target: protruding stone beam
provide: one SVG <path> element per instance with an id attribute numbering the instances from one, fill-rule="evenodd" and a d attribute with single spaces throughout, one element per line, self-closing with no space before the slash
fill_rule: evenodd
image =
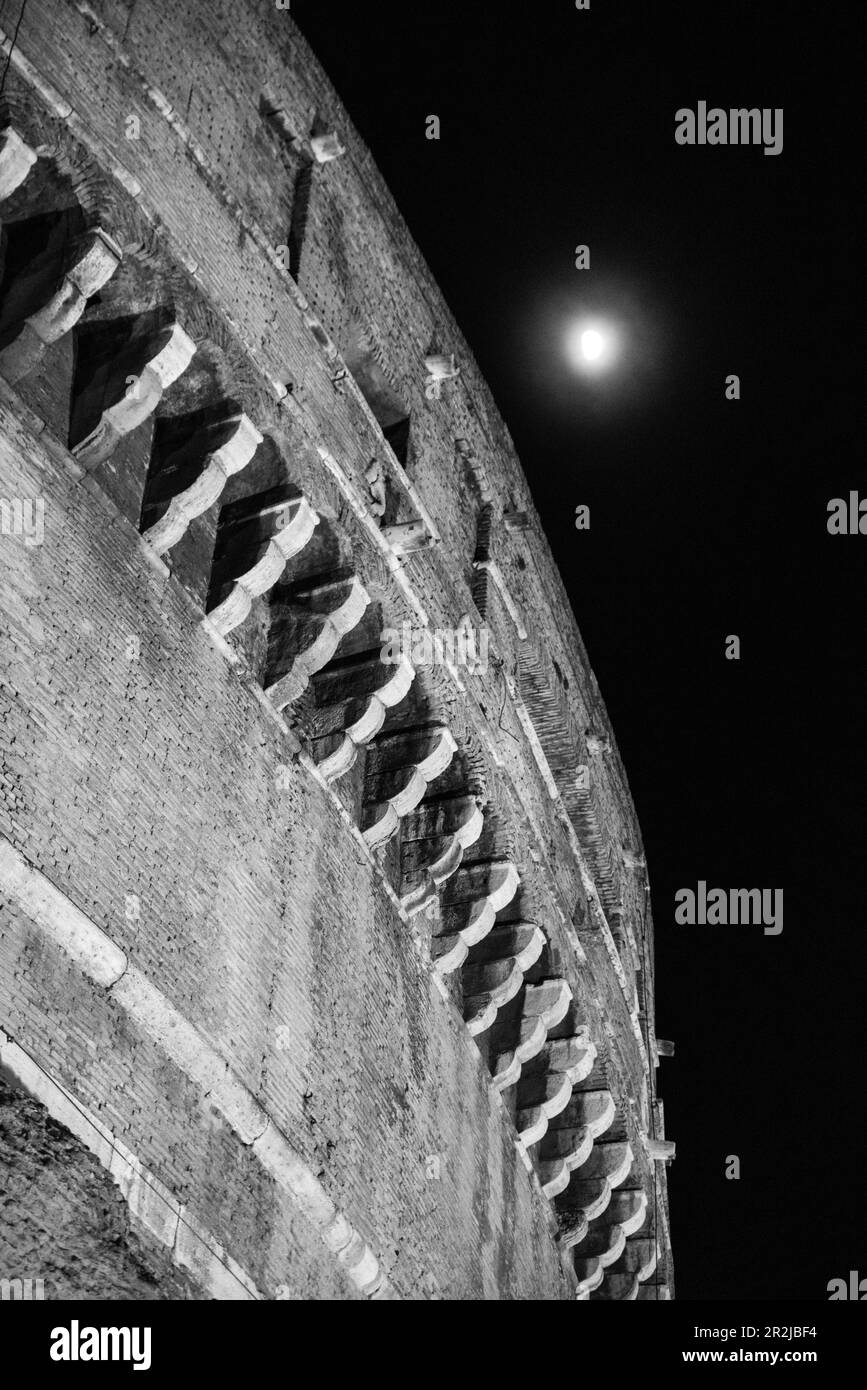
<path id="1" fill-rule="evenodd" d="M 523 983 L 525 973 L 538 961 L 546 945 L 545 933 L 533 922 L 513 921 L 496 925 L 474 952 L 474 958 L 463 966 L 464 1017 L 471 1035 L 479 1035 L 493 1025 L 499 1010 L 517 995 Z"/>
<path id="2" fill-rule="evenodd" d="M 621 1186 L 629 1176 L 634 1160 L 634 1152 L 629 1140 L 605 1140 L 597 1138 L 590 1155 L 581 1168 L 570 1194 L 575 1190 L 580 1197 L 582 1183 L 607 1182 L 612 1190 Z M 603 1108 L 607 1116 L 613 1114 L 606 1101 L 609 1095 L 608 1091 L 580 1092 L 579 1094 L 602 1098 L 602 1104 L 596 1103 L 596 1109 Z"/>
<path id="3" fill-rule="evenodd" d="M 660 1057 L 673 1057 L 675 1054 L 675 1044 L 672 1040 L 658 1039 L 656 1041 L 657 1052 Z"/>
<path id="4" fill-rule="evenodd" d="M 387 526 L 382 528 L 382 533 L 392 550 L 399 555 L 410 553 L 428 548 L 432 543 L 432 537 L 424 520 L 419 517 L 408 521 Z"/>
<path id="5" fill-rule="evenodd" d="M 618 1249 L 618 1259 L 625 1245 L 625 1239 L 637 1233 L 645 1221 L 648 1203 L 646 1194 L 642 1188 L 625 1189 L 621 1187 L 612 1192 L 609 1203 L 601 1216 L 590 1221 L 585 1236 L 575 1244 L 575 1266 L 579 1281 L 579 1292 L 585 1295 L 597 1291 L 603 1283 L 605 1272 L 601 1251 Z M 624 1238 L 624 1244 L 620 1245 L 621 1234 Z M 616 1260 L 612 1259 L 607 1262 L 612 1265 Z"/>
<path id="6" fill-rule="evenodd" d="M 328 132 L 312 136 L 310 142 L 311 150 L 317 163 L 324 164 L 340 157 L 345 153 L 345 148 L 341 145 L 337 132 Z"/>
<path id="7" fill-rule="evenodd" d="M 401 831 L 402 906 L 411 916 L 424 910 L 436 898 L 442 885 L 457 872 L 467 849 L 477 842 L 482 832 L 484 818 L 482 809 L 476 797 L 460 794 L 431 795 L 403 820 Z"/>
<path id="8" fill-rule="evenodd" d="M 457 750 L 457 745 L 449 729 L 445 725 L 405 730 L 382 736 L 370 750 L 370 764 L 366 771 L 362 831 L 363 837 L 369 848 L 376 848 L 386 843 L 399 829 L 402 818 L 417 807 L 426 793 L 428 785 L 445 771 Z"/>
<path id="9" fill-rule="evenodd" d="M 559 1071 L 567 1074 L 571 1085 L 569 1104 L 549 1119 L 547 1127 L 539 1142 L 538 1157 L 540 1181 L 547 1196 L 553 1198 L 565 1190 L 574 1171 L 588 1160 L 594 1141 L 594 1126 L 579 1121 L 576 1107 L 570 1107 L 575 1088 L 591 1073 L 596 1056 L 596 1049 L 589 1039 L 587 1027 L 582 1027 L 575 1036 L 548 1040 L 542 1056 L 549 1059 L 548 1070 L 552 1076 Z"/>
<path id="10" fill-rule="evenodd" d="M 463 864 L 444 890 L 442 929 L 432 942 L 432 952 L 435 968 L 442 974 L 449 974 L 464 963 L 470 946 L 482 940 L 493 928 L 497 914 L 511 902 L 520 884 L 520 879 L 515 865 L 508 861 L 483 861 L 475 864 Z"/>
<path id="11" fill-rule="evenodd" d="M 100 421 L 90 434 L 73 447 L 72 454 L 86 471 L 92 470 L 111 456 L 122 438 L 133 431 L 153 414 L 167 388 L 185 371 L 196 351 L 196 345 L 176 322 L 162 331 L 142 350 L 146 354 L 137 373 L 131 374 L 125 394 L 103 411 Z"/>
<path id="12" fill-rule="evenodd" d="M 574 1036 L 556 1039 L 550 1036 L 538 1054 L 523 1071 L 518 1085 L 517 1102 L 517 1129 L 526 1147 L 538 1143 L 548 1131 L 548 1122 L 565 1110 L 577 1082 L 590 1073 L 596 1053 L 589 1036 L 589 1029 L 585 1026 Z"/>
<path id="13" fill-rule="evenodd" d="M 81 317 L 89 299 L 109 281 L 122 259 L 122 250 L 102 228 L 97 228 L 79 242 L 72 254 L 72 260 L 59 286 L 44 303 L 27 315 L 14 331 L 15 335 L 0 352 L 0 372 L 11 384 L 19 381 L 39 365 L 48 347 L 58 341 L 74 327 Z M 26 272 L 21 284 L 22 296 L 27 300 Z M 32 298 L 38 293 L 34 285 Z M 40 278 L 34 270 L 34 279 Z"/>
<path id="14" fill-rule="evenodd" d="M 456 379 L 460 374 L 460 368 L 456 366 L 454 354 L 433 354 L 425 358 L 425 364 L 427 375 L 425 386 L 425 393 L 427 400 L 440 400 L 444 383 Z"/>
<path id="15" fill-rule="evenodd" d="M 594 1140 L 609 1128 L 614 1119 L 615 1105 L 608 1091 L 572 1091 L 567 1104 L 557 1115 L 556 1128 L 549 1129 L 544 1138 L 544 1155 L 540 1154 L 540 1178 L 546 1195 L 552 1198 L 566 1190 L 575 1169 L 582 1171 L 592 1157 Z M 588 1220 L 598 1213 L 595 1207 L 592 1212 L 581 1205 Z M 628 1166 L 618 1181 L 624 1181 L 629 1171 Z"/>
<path id="16" fill-rule="evenodd" d="M 559 1114 L 567 1107 L 571 1094 L 572 1086 L 567 1074 L 562 1072 L 541 1071 L 537 1073 L 528 1073 L 525 1068 L 519 1083 L 519 1108 L 517 1118 L 517 1125 L 519 1136 L 525 1148 L 538 1143 L 547 1131 L 550 1119 Z"/>
<path id="17" fill-rule="evenodd" d="M 576 1026 L 574 1033 L 564 1036 L 556 1036 L 550 1037 L 542 1054 L 550 1070 L 567 1074 L 573 1087 L 577 1085 L 590 1075 L 597 1056 L 596 1046 L 591 1042 L 589 1025 Z"/>
<path id="18" fill-rule="evenodd" d="M 656 1272 L 658 1260 L 658 1250 L 655 1238 L 638 1236 L 626 1240 L 622 1254 L 616 1262 L 606 1269 L 604 1279 L 596 1295 L 599 1298 L 615 1301 L 634 1301 L 640 1297 L 641 1286 L 648 1284 Z"/>
<path id="19" fill-rule="evenodd" d="M 589 1288 L 594 1282 L 597 1287 L 604 1276 L 604 1270 L 618 1261 L 626 1247 L 626 1236 L 620 1224 L 606 1227 L 598 1224 L 591 1233 L 588 1222 L 580 1207 L 570 1212 L 562 1226 L 559 1241 L 563 1248 L 570 1249 L 581 1241 L 581 1257 L 575 1259 L 575 1268 L 580 1282 Z"/>
<path id="20" fill-rule="evenodd" d="M 272 667 L 272 678 L 265 691 L 280 710 L 300 697 L 307 688 L 312 675 L 323 668 L 332 660 L 343 638 L 359 624 L 370 603 L 370 597 L 356 575 L 343 578 L 313 577 L 294 585 L 288 598 L 271 601 L 270 645 L 283 653 Z"/>
<path id="21" fill-rule="evenodd" d="M 620 1189 L 613 1193 L 605 1219 L 607 1224 L 619 1224 L 627 1237 L 634 1235 L 639 1231 L 645 1220 L 648 1204 L 646 1192 L 641 1188 Z"/>
<path id="22" fill-rule="evenodd" d="M 592 1292 L 600 1287 L 604 1278 L 604 1272 L 601 1268 L 596 1271 L 594 1275 L 578 1283 L 576 1295 L 576 1301 L 590 1301 Z"/>
<path id="23" fill-rule="evenodd" d="M 148 495 L 148 503 L 167 504 L 161 517 L 144 531 L 144 537 L 159 554 L 163 554 L 182 539 L 193 520 L 204 513 L 219 499 L 229 478 L 243 469 L 253 457 L 264 437 L 244 413 L 207 428 L 205 441 L 198 435 L 166 461 Z M 199 463 L 203 441 L 206 449 L 203 461 Z M 195 455 L 192 465 L 193 473 L 191 478 L 190 453 Z"/>
<path id="24" fill-rule="evenodd" d="M 37 160 L 37 154 L 22 138 L 13 127 L 7 126 L 0 134 L 0 202 L 9 197 L 25 180 L 30 170 Z"/>
<path id="25" fill-rule="evenodd" d="M 384 664 L 378 648 L 336 660 L 311 677 L 310 688 L 315 707 L 311 715 L 309 732 L 314 758 L 323 777 L 331 782 L 346 774 L 355 763 L 360 748 L 368 744 L 382 728 L 388 710 L 404 699 L 417 673 L 403 653 L 394 664 Z"/>
<path id="26" fill-rule="evenodd" d="M 629 1142 L 613 1142 L 609 1143 L 594 1143 L 589 1155 L 579 1167 L 569 1187 L 569 1205 L 580 1208 L 588 1222 L 597 1218 L 608 1208 L 613 1191 L 626 1181 L 632 1168 L 634 1156 Z M 592 1136 L 594 1126 L 590 1124 L 588 1129 Z M 605 1128 L 610 1126 L 610 1118 Z"/>
<path id="27" fill-rule="evenodd" d="M 267 592 L 281 576 L 289 559 L 306 546 L 320 518 L 304 496 L 265 505 L 252 515 L 248 512 L 239 519 L 237 544 L 241 550 L 251 549 L 248 565 L 234 580 L 227 596 L 208 613 L 208 619 L 223 636 L 239 625 L 249 614 L 254 599 Z"/>
<path id="28" fill-rule="evenodd" d="M 524 986 L 517 1026 L 496 1023 L 492 1037 L 493 1064 L 492 1075 L 494 1088 L 501 1091 L 517 1083 L 524 1064 L 539 1054 L 545 1045 L 549 1030 L 557 1025 L 565 1016 L 572 999 L 571 989 L 564 979 L 552 978 Z"/>
<path id="29" fill-rule="evenodd" d="M 648 1138 L 648 1154 L 654 1161 L 667 1162 L 673 1160 L 676 1155 L 676 1146 L 674 1141 L 665 1139 Z"/>

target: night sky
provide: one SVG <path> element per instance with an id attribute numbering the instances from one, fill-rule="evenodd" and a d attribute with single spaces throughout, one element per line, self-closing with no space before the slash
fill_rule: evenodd
<path id="1" fill-rule="evenodd" d="M 827 1299 L 827 1281 L 867 1267 L 862 1214 L 865 1164 L 864 1079 L 865 728 L 862 684 L 866 537 L 828 535 L 827 501 L 867 487 L 860 406 L 864 357 L 855 341 L 855 200 L 864 160 L 855 143 L 857 8 L 771 3 L 619 3 L 597 0 L 583 13 L 571 1 L 406 4 L 293 0 L 292 10 L 376 159 L 479 363 L 513 436 L 613 722 L 640 818 L 649 864 L 656 935 L 657 1033 L 677 1044 L 656 1075 L 677 1157 L 668 1174 L 678 1299 Z M 675 892 L 702 879 L 710 886 L 784 889 L 784 932 L 767 937 L 760 926 L 675 926 Z M 776 158 L 754 146 L 678 147 L 674 135 L 677 108 L 783 107 L 784 147 Z M 589 310 L 623 324 L 623 353 L 616 369 L 592 379 L 577 375 L 563 348 L 568 324 Z M 425 140 L 425 117 L 435 112 L 443 123 L 440 142 Z M 741 661 L 724 659 L 726 635 L 740 635 Z M 590 245 L 591 270 L 575 270 L 575 246 Z M 725 378 L 740 375 L 741 400 L 725 400 Z M 574 511 L 589 503 L 591 530 L 575 530 Z M 725 1180 L 726 1156 L 740 1156 L 741 1180 Z"/>

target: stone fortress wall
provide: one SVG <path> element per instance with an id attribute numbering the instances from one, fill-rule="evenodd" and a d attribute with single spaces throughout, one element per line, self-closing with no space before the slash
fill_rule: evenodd
<path id="1" fill-rule="evenodd" d="M 360 138 L 288 12 L 251 0 L 29 0 L 11 56 L 0 112 L 0 499 L 5 499 L 0 834 L 0 1077 L 19 1212 L 0 1241 L 0 1273 L 44 1275 L 55 1296 L 122 1296 L 133 1278 L 155 1298 L 668 1298 L 674 1293 L 664 1170 L 672 1152 L 656 1091 L 652 924 L 640 831 L 606 711 L 509 435 L 467 346 Z M 479 666 L 380 659 L 384 629 L 489 632 L 489 659 Z M 42 1146 L 59 1178 L 31 1196 L 22 1176 L 36 1101 Z M 81 1243 L 82 1187 L 100 1192 L 103 1230 Z"/>

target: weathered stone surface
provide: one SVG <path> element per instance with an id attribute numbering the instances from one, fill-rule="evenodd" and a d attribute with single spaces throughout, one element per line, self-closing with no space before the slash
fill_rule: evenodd
<path id="1" fill-rule="evenodd" d="M 103 369 L 104 381 L 101 393 L 105 402 L 97 425 L 73 447 L 73 455 L 83 469 L 91 470 L 111 457 L 123 437 L 139 427 L 154 413 L 167 387 L 177 379 L 189 364 L 195 351 L 195 345 L 180 325 L 176 323 L 130 349 L 126 361 L 127 375 L 123 376 L 108 365 Z"/>
<path id="2" fill-rule="evenodd" d="M 135 1224 L 121 1192 L 107 1172 L 78 1139 L 49 1115 L 41 1104 L 5 1079 L 0 1071 L 0 1175 L 3 1187 L 0 1202 L 0 1265 L 3 1279 L 43 1279 L 46 1300 L 76 1299 L 183 1300 L 209 1297 L 174 1265 L 169 1251 Z"/>
<path id="3" fill-rule="evenodd" d="M 148 1263 L 157 1292 L 231 1297 L 240 1272 L 266 1298 L 627 1298 L 673 1288 L 660 1119 L 644 1037 L 653 1038 L 652 942 L 642 841 L 610 725 L 510 438 L 474 361 L 348 117 L 288 13 L 245 0 L 84 7 L 29 0 L 6 75 L 14 128 L 0 133 L 0 190 L 10 354 L 0 390 L 0 493 L 45 502 L 44 542 L 0 536 L 4 672 L 0 817 L 8 908 L 0 922 L 0 1024 L 73 1101 L 100 1115 L 124 1148 L 114 1173 L 129 1210 L 165 1233 L 186 1212 L 175 1263 Z M 484 668 L 382 658 L 383 628 L 452 632 L 466 618 L 489 629 L 491 660 Z M 19 1181 L 12 1255 L 42 1247 L 51 1226 L 82 1232 L 81 1208 L 59 1180 L 65 1159 L 51 1147 L 35 1227 Z M 83 1238 L 97 1296 L 121 1298 L 138 1285 L 126 1230 L 112 1259 L 100 1232 Z M 45 222 L 62 272 L 44 295 L 43 265 L 16 266 L 31 227 Z M 609 1139 L 634 1155 L 625 1189 L 596 1149 L 616 1103 Z M 124 252 L 107 279 L 110 257 L 74 259 L 75 238 L 97 230 Z M 156 998 L 177 1023 L 168 1049 Z M 51 917 L 48 884 L 69 907 Z M 118 138 L 134 107 L 138 138 Z"/>

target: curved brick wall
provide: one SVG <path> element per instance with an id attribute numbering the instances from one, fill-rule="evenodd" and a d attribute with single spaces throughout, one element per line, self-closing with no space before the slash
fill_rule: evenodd
<path id="1" fill-rule="evenodd" d="M 654 1105 L 653 957 L 640 834 L 604 707 L 505 426 L 375 167 L 289 15 L 267 4 L 30 2 L 9 69 L 0 178 L 5 279 L 0 294 L 0 483 L 3 498 L 44 500 L 43 543 L 4 533 L 3 801 L 0 805 L 0 1014 L 10 1075 L 64 1123 L 70 1094 L 90 1117 L 78 1137 L 100 1159 L 115 1142 L 129 1158 L 114 1172 L 137 1224 L 169 1249 L 201 1297 L 545 1298 L 667 1296 L 671 1290 L 660 1109 Z M 384 624 L 453 630 L 463 617 L 491 631 L 487 670 L 418 669 L 409 694 L 389 695 L 382 732 L 354 733 L 353 765 L 339 768 L 362 680 L 384 680 L 363 664 Z M 327 652 L 286 612 L 324 579 L 344 604 Z M 442 850 L 429 914 L 415 912 L 407 895 L 425 845 Z M 235 563 L 251 533 L 274 569 L 230 615 L 251 570 Z M 196 441 L 242 412 L 248 423 L 217 457 Z M 459 375 L 432 392 L 426 358 L 453 355 Z M 416 801 L 382 812 L 406 768 L 415 768 Z M 449 815 L 477 805 L 478 825 L 459 850 Z M 169 543 L 158 538 L 168 484 L 180 522 Z M 469 922 L 462 961 L 442 965 L 457 922 Z M 58 333 L 58 284 L 79 315 Z M 219 468 L 222 493 L 204 496 L 201 470 Z M 524 1065 L 491 1084 L 522 1038 Z M 105 1268 L 104 1296 L 122 1297 L 123 1277 Z M 37 230 L 42 259 L 25 249 Z"/>
<path id="2" fill-rule="evenodd" d="M 42 1279 L 44 1299 L 100 1298 L 108 1288 L 116 1298 L 135 1300 L 165 1299 L 182 1300 L 200 1297 L 196 1285 L 173 1265 L 167 1249 L 141 1230 L 133 1230 L 129 1209 L 116 1185 L 90 1152 L 63 1126 L 52 1119 L 33 1097 L 6 1082 L 0 1073 L 0 1154 L 9 1179 L 0 1202 L 0 1262 L 5 1278 Z M 39 1295 L 35 1286 L 30 1287 L 34 1298 Z"/>

